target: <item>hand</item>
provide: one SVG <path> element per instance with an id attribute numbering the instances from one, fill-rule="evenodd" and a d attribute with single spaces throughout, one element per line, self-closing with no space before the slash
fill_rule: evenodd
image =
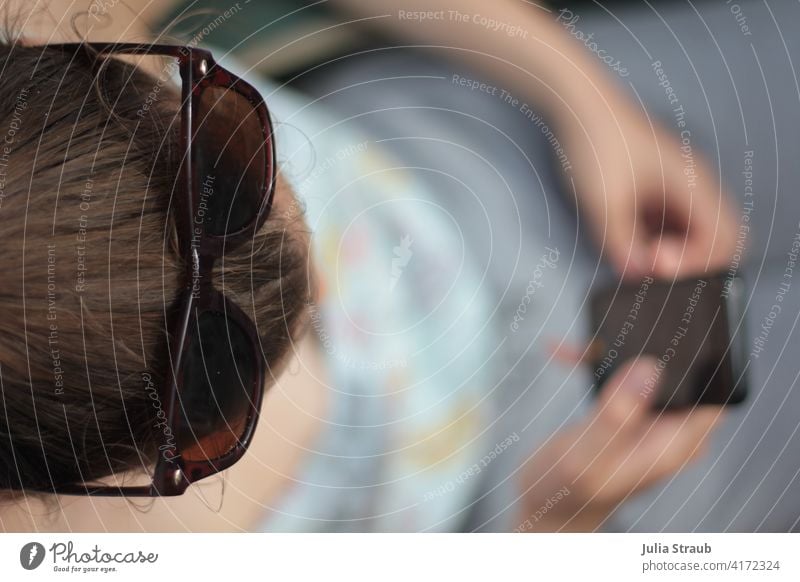
<path id="1" fill-rule="evenodd" d="M 628 497 L 677 472 L 703 453 L 708 436 L 724 414 L 720 407 L 704 406 L 683 412 L 659 412 L 650 408 L 653 391 L 645 390 L 646 382 L 654 377 L 655 360 L 649 356 L 624 365 L 605 384 L 593 409 L 585 420 L 555 435 L 530 458 L 521 471 L 522 512 L 517 516 L 516 531 L 594 531 Z"/>
<path id="2" fill-rule="evenodd" d="M 570 161 L 579 206 L 599 244 L 615 269 L 631 278 L 638 278 L 649 272 L 661 277 L 696 274 L 724 267 L 732 256 L 736 242 L 736 226 L 730 206 L 713 169 L 701 158 L 698 146 L 689 134 L 683 134 L 683 138 L 674 136 L 636 109 L 626 97 L 606 91 L 607 101 L 586 103 L 586 97 L 569 115 L 560 113 L 556 123 Z"/>

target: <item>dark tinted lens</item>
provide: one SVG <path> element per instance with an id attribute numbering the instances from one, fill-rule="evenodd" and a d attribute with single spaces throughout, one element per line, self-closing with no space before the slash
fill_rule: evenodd
<path id="1" fill-rule="evenodd" d="M 234 322 L 219 312 L 204 312 L 197 319 L 194 328 L 190 331 L 184 365 L 184 381 L 179 396 L 179 406 L 182 416 L 176 436 L 184 458 L 190 461 L 212 460 L 230 451 L 237 443 L 247 429 L 247 418 L 251 409 L 256 377 L 256 366 L 254 350 L 248 335 Z"/>
<path id="2" fill-rule="evenodd" d="M 209 87 L 202 90 L 197 109 L 197 131 L 194 137 L 195 163 L 195 177 L 200 199 L 198 218 L 204 220 L 208 234 L 220 236 L 238 231 L 252 223 L 261 207 L 268 178 L 267 157 L 262 124 L 254 108 L 250 102 L 234 90 L 220 87 Z"/>

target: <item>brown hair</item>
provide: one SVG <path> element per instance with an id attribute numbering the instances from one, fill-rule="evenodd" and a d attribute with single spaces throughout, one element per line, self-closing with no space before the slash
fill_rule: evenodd
<path id="1" fill-rule="evenodd" d="M 153 410 L 144 381 L 163 382 L 165 323 L 180 283 L 181 263 L 167 206 L 177 172 L 177 93 L 160 80 L 121 60 L 80 53 L 77 58 L 59 51 L 7 42 L 0 45 L 0 214 L 3 275 L 0 281 L 0 490 L 24 488 L 48 489 L 55 485 L 95 480 L 111 474 L 139 470 L 154 461 Z M 214 283 L 257 322 L 266 360 L 273 368 L 287 352 L 308 299 L 307 253 L 300 212 L 275 210 L 252 242 L 226 254 L 217 270 Z M 153 87 L 159 87 L 158 98 L 153 102 Z M 276 199 L 292 195 L 279 190 Z"/>

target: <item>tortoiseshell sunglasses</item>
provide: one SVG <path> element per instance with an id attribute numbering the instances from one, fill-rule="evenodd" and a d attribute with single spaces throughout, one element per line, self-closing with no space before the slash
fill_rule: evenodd
<path id="1" fill-rule="evenodd" d="M 104 55 L 122 54 L 163 56 L 177 59 L 181 80 L 180 145 L 182 157 L 177 183 L 176 228 L 186 268 L 183 284 L 167 329 L 169 364 L 164 384 L 153 388 L 161 402 L 154 428 L 159 453 L 149 486 L 119 486 L 76 484 L 57 486 L 51 492 L 80 495 L 119 496 L 173 496 L 183 494 L 190 484 L 230 467 L 242 457 L 251 442 L 263 397 L 266 366 L 254 321 L 212 285 L 212 267 L 221 254 L 251 240 L 268 216 L 275 190 L 275 152 L 272 123 L 264 100 L 255 88 L 217 64 L 209 51 L 192 47 L 155 44 L 69 43 L 46 46 L 59 50 Z"/>

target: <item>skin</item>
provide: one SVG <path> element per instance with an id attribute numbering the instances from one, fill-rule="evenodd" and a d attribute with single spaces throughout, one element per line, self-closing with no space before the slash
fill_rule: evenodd
<path id="1" fill-rule="evenodd" d="M 513 0 L 460 0 L 457 6 L 461 13 L 481 15 L 520 25 L 530 36 L 523 41 L 476 26 L 468 26 L 451 20 L 422 22 L 380 17 L 373 22 L 407 41 L 451 47 L 447 52 L 546 112 L 572 162 L 576 201 L 605 256 L 624 277 L 637 277 L 648 271 L 664 276 L 693 274 L 724 265 L 736 244 L 733 216 L 716 172 L 698 157 L 696 190 L 688 190 L 677 140 L 646 115 L 579 44 L 565 34 L 552 15 L 533 5 Z M 712 407 L 660 416 L 649 409 L 640 389 L 652 368 L 652 361 L 640 361 L 618 371 L 585 420 L 551 437 L 516 473 L 520 497 L 516 518 L 520 531 L 590 531 L 600 527 L 618 504 L 661 479 L 674 474 L 701 454 L 723 411 Z M 0 530 L 189 530 L 220 531 L 252 528 L 287 485 L 325 415 L 325 368 L 310 333 L 290 356 L 289 370 L 300 368 L 298 375 L 284 373 L 267 397 L 259 431 L 249 455 L 226 473 L 225 505 L 215 513 L 195 490 L 178 499 L 154 501 L 149 511 L 136 510 L 133 503 L 123 500 L 58 499 L 56 508 L 36 501 L 0 510 Z M 146 37 L 146 24 L 170 3 L 132 0 L 111 9 L 111 27 L 91 33 L 90 38 L 133 39 Z M 338 0 L 338 4 L 358 17 L 397 15 L 399 10 L 451 10 L 453 0 Z M 63 16 L 89 3 L 49 2 L 56 17 L 31 30 L 44 39 L 57 40 L 51 29 L 66 30 Z M 545 502 L 566 486 L 571 492 L 543 516 L 532 520 Z"/>

